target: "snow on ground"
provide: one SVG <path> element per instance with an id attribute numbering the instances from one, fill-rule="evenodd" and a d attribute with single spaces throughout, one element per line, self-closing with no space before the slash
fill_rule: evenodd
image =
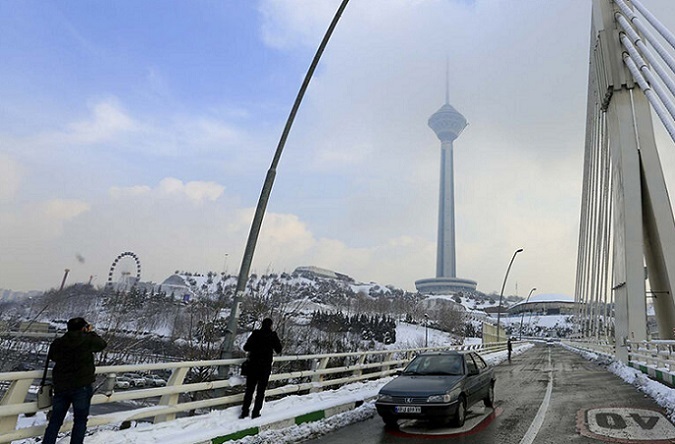
<path id="1" fill-rule="evenodd" d="M 387 349 L 401 349 L 423 347 L 425 346 L 425 336 L 428 337 L 428 347 L 441 346 L 445 346 L 458 344 L 458 339 L 454 336 L 448 333 L 432 328 L 425 329 L 424 325 L 399 322 L 396 328 L 396 343 L 387 345 Z"/>

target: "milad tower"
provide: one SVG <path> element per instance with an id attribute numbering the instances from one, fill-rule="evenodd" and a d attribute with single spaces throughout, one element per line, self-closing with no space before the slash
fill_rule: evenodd
<path id="1" fill-rule="evenodd" d="M 459 136 L 467 125 L 466 119 L 449 104 L 449 92 L 446 86 L 446 96 L 445 104 L 429 118 L 428 125 L 436 134 L 441 143 L 441 162 L 437 251 L 436 278 L 432 278 L 417 280 L 415 284 L 418 291 L 425 294 L 452 294 L 462 291 L 474 292 L 478 283 L 472 280 L 456 278 L 455 222 L 454 191 L 453 142 Z"/>

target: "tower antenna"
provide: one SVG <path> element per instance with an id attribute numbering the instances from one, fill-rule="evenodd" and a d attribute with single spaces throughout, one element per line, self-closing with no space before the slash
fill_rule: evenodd
<path id="1" fill-rule="evenodd" d="M 446 83 L 445 100 L 445 104 L 449 104 L 449 58 L 446 54 Z"/>

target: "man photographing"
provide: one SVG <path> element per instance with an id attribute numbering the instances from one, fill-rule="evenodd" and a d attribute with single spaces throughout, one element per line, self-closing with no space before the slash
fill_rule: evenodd
<path id="1" fill-rule="evenodd" d="M 106 341 L 94 332 L 92 326 L 86 322 L 84 318 L 79 317 L 68 320 L 67 325 L 67 332 L 61 337 L 54 340 L 50 346 L 47 359 L 55 362 L 52 373 L 52 380 L 54 391 L 51 417 L 42 442 L 44 444 L 55 444 L 58 433 L 70 406 L 72 405 L 74 418 L 70 441 L 71 444 L 82 444 L 84 439 L 91 399 L 93 393 L 92 384 L 95 380 L 95 369 L 93 353 L 102 351 L 107 345 Z"/>
<path id="2" fill-rule="evenodd" d="M 240 419 L 248 417 L 250 405 L 255 391 L 256 395 L 253 410 L 250 417 L 255 418 L 259 417 L 265 397 L 265 392 L 271 372 L 274 352 L 281 353 L 282 347 L 280 340 L 276 332 L 272 330 L 273 321 L 269 318 L 265 318 L 262 322 L 261 328 L 252 332 L 243 347 L 249 354 L 250 366 L 248 372 L 245 392 Z"/>

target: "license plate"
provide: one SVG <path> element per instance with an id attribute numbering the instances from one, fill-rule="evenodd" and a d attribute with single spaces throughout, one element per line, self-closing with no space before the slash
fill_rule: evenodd
<path id="1" fill-rule="evenodd" d="M 422 409 L 420 406 L 396 406 L 395 409 L 396 413 L 421 413 Z"/>

